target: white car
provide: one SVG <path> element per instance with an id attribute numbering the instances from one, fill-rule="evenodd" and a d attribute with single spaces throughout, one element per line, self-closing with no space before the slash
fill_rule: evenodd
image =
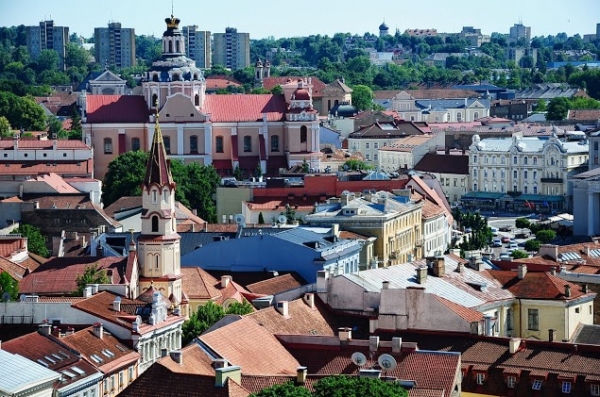
<path id="1" fill-rule="evenodd" d="M 518 250 L 519 248 L 517 243 L 513 242 L 511 242 L 508 247 L 510 251 L 511 250 Z"/>

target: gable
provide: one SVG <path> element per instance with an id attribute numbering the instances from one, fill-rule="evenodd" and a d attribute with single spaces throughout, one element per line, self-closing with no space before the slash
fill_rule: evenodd
<path id="1" fill-rule="evenodd" d="M 125 85 L 126 81 L 115 74 L 109 70 L 106 70 L 99 76 L 96 79 L 90 80 L 90 83 L 107 82 L 121 82 Z"/>
<path id="2" fill-rule="evenodd" d="M 204 122 L 206 118 L 194 105 L 190 97 L 182 93 L 176 93 L 166 98 L 166 102 L 159 113 L 161 123 L 162 122 Z"/>

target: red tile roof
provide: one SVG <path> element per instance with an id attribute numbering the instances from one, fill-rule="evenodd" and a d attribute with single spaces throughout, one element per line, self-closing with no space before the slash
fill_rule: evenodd
<path id="1" fill-rule="evenodd" d="M 527 299 L 569 300 L 576 299 L 586 295 L 579 285 L 571 283 L 549 273 L 541 272 L 526 272 L 524 279 L 519 279 L 518 272 L 499 270 L 488 270 L 488 273 L 502 283 L 503 288 L 507 289 L 518 298 Z M 569 286 L 571 290 L 571 297 L 566 297 L 565 292 L 565 286 Z"/>
<path id="2" fill-rule="evenodd" d="M 124 196 L 119 198 L 119 199 L 108 206 L 104 208 L 105 213 L 109 216 L 114 218 L 115 213 L 120 212 L 118 211 L 128 210 L 136 208 L 141 208 L 143 204 L 141 196 Z"/>
<path id="3" fill-rule="evenodd" d="M 182 281 L 182 289 L 190 299 L 212 300 L 221 297 L 221 293 L 216 286 L 221 282 L 199 267 L 181 267 Z"/>
<path id="4" fill-rule="evenodd" d="M 583 120 L 596 121 L 600 120 L 600 109 L 573 109 L 569 111 L 567 119 L 570 120 Z"/>
<path id="5" fill-rule="evenodd" d="M 240 87 L 241 83 L 231 77 L 227 76 L 222 76 L 212 75 L 214 76 L 209 76 L 205 78 L 206 86 L 206 91 L 208 92 L 226 89 L 229 87 Z"/>
<path id="6" fill-rule="evenodd" d="M 16 236 L 12 237 L 9 235 L 0 239 L 0 257 L 10 258 L 15 254 L 25 251 L 27 247 L 27 239 L 24 237 L 20 237 Z"/>
<path id="7" fill-rule="evenodd" d="M 93 95 L 87 94 L 86 101 L 87 106 L 86 113 L 87 118 L 86 123 L 141 123 L 148 122 L 151 112 L 148 108 L 143 96 L 133 95 Z"/>
<path id="8" fill-rule="evenodd" d="M 47 150 L 51 150 L 53 147 L 54 140 L 21 139 L 18 139 L 18 149 Z M 57 149 L 72 149 L 91 150 L 91 148 L 81 141 L 77 140 L 70 140 L 56 139 Z M 0 140 L 0 150 L 13 150 L 14 146 L 14 140 Z"/>
<path id="9" fill-rule="evenodd" d="M 302 198 L 296 198 L 289 201 L 287 197 L 282 199 L 274 199 L 270 197 L 256 197 L 253 202 L 244 202 L 250 210 L 272 210 L 285 209 L 287 204 L 289 205 L 297 210 L 304 211 L 309 211 L 313 209 L 315 202 L 320 202 L 319 197 L 311 197 L 306 200 Z"/>
<path id="10" fill-rule="evenodd" d="M 77 290 L 77 278 L 85 272 L 85 267 L 97 264 L 99 268 L 104 270 L 109 274 L 109 278 L 113 284 L 121 284 L 126 282 L 124 276 L 126 269 L 127 258 L 117 257 L 108 257 L 104 258 L 90 257 L 59 257 L 50 259 L 34 271 L 23 278 L 19 283 L 19 290 L 24 293 L 35 293 L 39 295 L 65 295 L 70 294 Z"/>
<path id="11" fill-rule="evenodd" d="M 374 91 L 374 95 L 375 99 L 383 100 L 384 99 L 392 99 L 397 94 L 404 91 L 412 96 L 416 99 L 448 99 L 459 98 L 476 97 L 480 94 L 472 90 L 452 89 L 419 89 L 417 90 L 378 90 Z"/>
<path id="12" fill-rule="evenodd" d="M 0 257 L 0 273 L 7 272 L 11 277 L 17 281 L 20 281 L 29 271 L 28 267 L 16 263 L 3 257 Z"/>
<path id="13" fill-rule="evenodd" d="M 44 196 L 26 200 L 24 201 L 31 203 L 37 202 L 39 206 L 39 209 L 74 209 L 78 206 L 82 209 L 87 209 L 94 208 L 89 196 L 83 195 L 57 195 L 55 196 Z"/>
<path id="14" fill-rule="evenodd" d="M 300 363 L 290 354 L 268 330 L 261 326 L 250 317 L 245 317 L 239 320 L 200 336 L 199 339 L 220 356 L 224 358 L 232 364 L 240 366 L 245 374 L 290 374 L 295 374 Z"/>
<path id="15" fill-rule="evenodd" d="M 305 77 L 295 76 L 273 76 L 267 78 L 263 80 L 263 87 L 267 90 L 271 90 L 278 85 L 282 86 L 291 82 L 297 81 L 301 79 L 304 80 Z M 312 91 L 312 97 L 314 98 L 323 97 L 322 91 L 326 86 L 326 84 L 318 78 L 313 76 L 311 78 L 311 82 L 313 86 Z"/>
<path id="16" fill-rule="evenodd" d="M 250 292 L 267 295 L 272 295 L 297 288 L 299 288 L 307 282 L 295 273 L 288 273 L 283 275 L 275 277 L 255 283 L 247 285 L 246 287 Z"/>
<path id="17" fill-rule="evenodd" d="M 50 173 L 54 173 L 60 176 L 91 176 L 93 172 L 93 159 L 76 162 L 62 162 L 58 161 L 46 162 L 25 161 L 19 162 L 5 162 L 0 165 L 0 175 L 14 176 L 19 175 L 34 177 L 35 176 Z"/>
<path id="18" fill-rule="evenodd" d="M 267 121 L 282 121 L 286 112 L 287 106 L 283 95 L 260 95 L 247 94 L 243 95 L 207 95 L 201 112 L 211 114 L 210 121 L 215 122 L 249 122 L 262 121 L 264 113 L 267 113 Z"/>

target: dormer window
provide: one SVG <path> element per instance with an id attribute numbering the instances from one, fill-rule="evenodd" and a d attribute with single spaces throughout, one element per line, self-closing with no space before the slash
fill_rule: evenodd
<path id="1" fill-rule="evenodd" d="M 563 381 L 562 384 L 562 393 L 563 393 L 567 394 L 571 392 L 571 385 L 572 385 L 570 381 Z"/>
<path id="2" fill-rule="evenodd" d="M 516 377 L 514 376 L 508 376 L 507 381 L 507 387 L 510 388 L 515 388 L 516 382 Z"/>
<path id="3" fill-rule="evenodd" d="M 537 380 L 534 380 L 532 386 L 532 390 L 541 390 L 543 383 L 543 381 L 539 379 L 535 379 Z"/>
<path id="4" fill-rule="evenodd" d="M 483 373 L 477 373 L 476 376 L 476 380 L 478 385 L 483 385 L 483 384 L 485 380 L 485 374 Z"/>

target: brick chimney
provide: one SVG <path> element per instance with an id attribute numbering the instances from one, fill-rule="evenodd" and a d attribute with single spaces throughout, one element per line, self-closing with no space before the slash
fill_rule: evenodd
<path id="1" fill-rule="evenodd" d="M 428 269 L 426 266 L 421 266 L 423 267 L 419 267 L 416 269 L 417 275 L 416 274 L 417 281 L 419 284 L 423 284 L 425 283 L 427 279 L 427 275 Z"/>
<path id="2" fill-rule="evenodd" d="M 523 279 L 524 279 L 527 273 L 527 266 L 524 264 L 519 264 L 518 267 L 518 278 L 522 280 Z"/>
<path id="3" fill-rule="evenodd" d="M 287 301 L 279 301 L 278 303 L 277 301 L 276 308 L 277 310 L 283 317 L 288 318 L 289 318 L 289 302 Z"/>
<path id="4" fill-rule="evenodd" d="M 565 297 L 570 298 L 571 296 L 571 286 L 569 284 L 565 284 L 564 289 L 565 287 L 565 291 L 564 293 Z"/>
<path id="5" fill-rule="evenodd" d="M 432 271 L 433 269 L 433 274 L 437 277 L 443 277 L 445 274 L 445 258 L 442 256 L 437 256 L 433 261 L 433 266 Z"/>
<path id="6" fill-rule="evenodd" d="M 228 275 L 224 275 L 222 276 L 221 277 L 221 287 L 223 288 L 227 288 L 227 287 L 232 280 L 232 276 Z"/>
<path id="7" fill-rule="evenodd" d="M 298 385 L 304 385 L 306 381 L 307 373 L 307 367 L 303 366 L 301 366 L 297 368 L 297 372 L 296 383 Z"/>
<path id="8" fill-rule="evenodd" d="M 103 324 L 98 322 L 93 325 L 93 334 L 100 339 L 103 339 Z"/>
<path id="9" fill-rule="evenodd" d="M 230 378 L 237 383 L 241 384 L 241 366 L 231 366 L 227 367 L 219 368 L 215 370 L 215 387 L 225 387 L 228 378 Z"/>

